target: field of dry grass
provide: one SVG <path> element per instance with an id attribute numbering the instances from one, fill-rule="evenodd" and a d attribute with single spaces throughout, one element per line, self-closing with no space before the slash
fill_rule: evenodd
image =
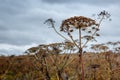
<path id="1" fill-rule="evenodd" d="M 42 63 L 38 61 L 34 61 L 34 55 L 15 56 L 11 56 L 7 57 L 3 56 L 0 57 L 0 80 L 45 80 L 46 66 L 44 65 L 47 65 L 48 70 L 47 70 L 49 74 L 51 80 L 57 80 L 56 71 L 57 70 L 56 67 L 60 69 L 61 68 L 63 67 L 62 74 L 62 76 L 65 76 L 69 78 L 66 80 L 79 80 L 78 77 L 82 76 L 77 74 L 81 72 L 76 68 L 78 63 L 78 59 L 77 54 L 73 54 L 69 55 L 70 56 L 66 58 L 66 56 L 69 54 L 58 54 L 57 57 L 57 59 L 55 55 L 52 55 L 46 56 L 46 64 L 39 64 Z M 120 54 L 118 53 L 111 53 L 108 52 L 104 53 L 84 53 L 83 57 L 84 63 L 85 76 L 85 80 L 120 80 Z M 55 59 L 55 65 L 53 59 Z M 66 63 L 64 62 L 67 61 Z M 65 65 L 64 67 L 62 66 Z M 79 67 L 81 67 L 80 65 Z M 66 59 L 68 60 L 65 60 Z"/>

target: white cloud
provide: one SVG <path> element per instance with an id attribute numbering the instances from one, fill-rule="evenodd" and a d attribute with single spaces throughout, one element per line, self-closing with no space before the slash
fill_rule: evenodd
<path id="1" fill-rule="evenodd" d="M 17 55 L 22 54 L 28 49 L 34 46 L 37 46 L 37 44 L 33 43 L 34 44 L 21 46 L 7 44 L 0 44 L 0 55 Z"/>

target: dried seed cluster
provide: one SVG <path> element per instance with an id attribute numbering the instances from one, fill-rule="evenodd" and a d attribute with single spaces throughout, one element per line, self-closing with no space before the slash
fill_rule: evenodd
<path id="1" fill-rule="evenodd" d="M 107 12 L 104 10 L 97 15 L 100 17 L 102 17 L 103 15 L 104 19 L 106 18 L 107 19 L 108 17 L 109 19 L 111 15 Z"/>
<path id="2" fill-rule="evenodd" d="M 71 32 L 74 30 L 72 28 L 78 29 L 79 28 L 84 28 L 89 27 L 93 25 L 97 26 L 98 25 L 94 19 L 93 21 L 93 19 L 82 16 L 75 16 L 73 17 L 72 17 L 63 21 L 61 27 L 60 26 L 61 31 L 67 32 Z"/>

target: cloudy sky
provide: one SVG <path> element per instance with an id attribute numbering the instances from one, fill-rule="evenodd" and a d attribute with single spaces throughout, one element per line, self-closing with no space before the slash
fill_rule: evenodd
<path id="1" fill-rule="evenodd" d="M 54 32 L 51 28 L 48 27 L 48 25 L 43 24 L 45 20 L 49 18 L 53 18 L 56 22 L 56 24 L 55 24 L 59 31 L 59 27 L 62 21 L 63 20 L 72 16 L 82 16 L 91 17 L 92 19 L 92 14 L 96 14 L 103 10 L 104 10 L 108 11 L 111 15 L 112 21 L 103 21 L 102 25 L 101 26 L 101 32 L 100 30 L 101 37 L 97 38 L 99 43 L 100 42 L 115 41 L 119 41 L 120 39 L 120 23 L 119 25 L 120 17 L 120 0 L 0 0 L 0 54 L 8 54 L 6 55 L 14 54 L 21 54 L 27 49 L 33 46 L 35 46 L 41 44 L 50 43 L 54 42 L 63 41 L 63 39 L 61 38 L 56 34 Z"/>

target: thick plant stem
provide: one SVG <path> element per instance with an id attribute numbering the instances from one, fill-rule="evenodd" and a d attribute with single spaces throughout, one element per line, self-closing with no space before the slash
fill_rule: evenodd
<path id="1" fill-rule="evenodd" d="M 81 74 L 82 78 L 80 79 L 84 80 L 84 65 L 83 60 L 82 56 L 83 58 L 82 47 L 82 39 L 81 28 L 79 28 L 79 48 L 80 46 L 79 51 L 79 62 L 81 65 L 81 71 L 82 73 Z"/>
<path id="2" fill-rule="evenodd" d="M 84 75 L 84 62 L 82 56 L 83 58 L 82 49 L 81 47 L 79 50 L 79 62 L 81 65 L 81 73 L 82 71 L 81 76 L 82 76 L 81 80 L 85 80 Z"/>
<path id="3" fill-rule="evenodd" d="M 82 80 L 86 80 L 84 78 L 84 62 L 82 56 L 81 58 L 81 64 L 82 76 Z"/>

